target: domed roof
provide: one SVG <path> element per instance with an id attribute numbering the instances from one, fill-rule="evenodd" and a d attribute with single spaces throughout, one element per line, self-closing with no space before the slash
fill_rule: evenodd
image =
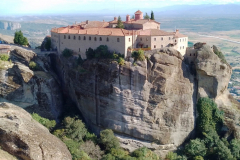
<path id="1" fill-rule="evenodd" d="M 143 13 L 139 10 L 134 13 L 136 14 L 141 14 Z"/>

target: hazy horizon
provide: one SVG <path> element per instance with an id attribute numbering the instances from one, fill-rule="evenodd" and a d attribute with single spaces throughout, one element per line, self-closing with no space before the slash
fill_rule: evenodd
<path id="1" fill-rule="evenodd" d="M 130 14 L 134 14 L 135 10 L 138 9 L 144 12 L 150 11 L 148 10 L 162 11 L 158 9 L 170 6 L 181 5 L 199 5 L 206 4 L 211 5 L 211 4 L 215 5 L 224 4 L 240 4 L 240 0 L 205 0 L 201 1 L 187 0 L 175 1 L 177 0 L 138 0 L 140 1 L 132 0 L 87 0 L 44 0 L 39 1 L 25 0 L 3 0 L 0 4 L 1 16 L 13 16 L 36 15 L 54 15 L 79 14 L 83 14 L 85 13 L 94 15 L 95 14 L 103 14 L 112 13 L 119 14 L 123 13 Z"/>

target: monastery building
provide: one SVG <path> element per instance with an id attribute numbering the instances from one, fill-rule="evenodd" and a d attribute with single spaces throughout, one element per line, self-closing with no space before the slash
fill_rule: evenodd
<path id="1" fill-rule="evenodd" d="M 113 21 L 108 22 L 102 21 L 87 21 L 76 24 L 69 26 L 58 28 L 54 28 L 51 30 L 52 48 L 57 50 L 60 54 L 66 48 L 73 50 L 75 54 L 80 54 L 83 59 L 87 58 L 86 57 L 85 52 L 90 47 L 94 49 L 101 45 L 107 45 L 110 51 L 115 51 L 115 53 L 119 53 L 124 54 L 125 57 L 130 56 L 132 49 L 138 48 L 155 49 L 159 49 L 165 47 L 172 47 L 177 50 L 183 55 L 185 54 L 188 43 L 188 37 L 184 35 L 179 33 L 179 29 L 174 32 L 167 32 L 160 29 L 160 23 L 153 20 L 147 19 L 143 19 L 143 13 L 138 10 L 135 14 L 135 19 L 130 19 L 129 15 L 126 16 L 126 21 L 123 21 L 124 29 L 116 28 L 118 19 L 115 17 Z"/>

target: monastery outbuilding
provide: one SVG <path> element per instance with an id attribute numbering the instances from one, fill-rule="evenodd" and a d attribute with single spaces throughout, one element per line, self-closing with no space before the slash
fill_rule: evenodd
<path id="1" fill-rule="evenodd" d="M 124 54 L 125 57 L 130 56 L 129 50 L 137 48 L 145 48 L 146 50 L 155 49 L 159 49 L 165 47 L 172 47 L 177 50 L 183 55 L 185 54 L 188 43 L 188 37 L 182 34 L 177 30 L 174 32 L 167 32 L 160 29 L 160 23 L 153 20 L 147 19 L 143 19 L 143 13 L 138 10 L 135 14 L 135 19 L 130 19 L 129 15 L 126 16 L 126 21 L 123 21 L 124 29 L 116 28 L 118 19 L 115 17 L 113 21 L 108 22 L 102 21 L 87 21 L 76 24 L 69 26 L 58 28 L 54 28 L 51 30 L 52 48 L 57 50 L 60 53 L 66 48 L 73 50 L 75 54 L 80 54 L 83 59 L 87 58 L 86 57 L 85 52 L 90 47 L 94 49 L 101 45 L 107 45 L 110 51 L 115 51 L 115 53 L 119 53 Z"/>

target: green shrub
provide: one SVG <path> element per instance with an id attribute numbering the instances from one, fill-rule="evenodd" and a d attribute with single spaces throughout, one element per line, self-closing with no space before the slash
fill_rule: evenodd
<path id="1" fill-rule="evenodd" d="M 54 120 L 50 120 L 46 118 L 44 118 L 40 116 L 36 113 L 33 113 L 32 115 L 33 119 L 34 119 L 46 127 L 50 130 L 54 128 L 56 125 L 56 121 Z"/>
<path id="2" fill-rule="evenodd" d="M 91 141 L 87 141 L 80 146 L 80 150 L 84 151 L 91 159 L 101 159 L 102 156 L 104 152 L 102 151 L 101 150 L 99 146 L 95 144 Z"/>
<path id="3" fill-rule="evenodd" d="M 83 140 L 83 139 L 87 133 L 87 130 L 84 123 L 79 119 L 75 118 L 67 117 L 65 118 L 64 118 L 63 122 L 65 129 L 65 133 L 67 137 L 72 139 L 73 140 L 77 142 L 82 142 Z"/>
<path id="4" fill-rule="evenodd" d="M 238 139 L 234 139 L 230 142 L 230 146 L 231 152 L 234 158 L 240 159 L 240 140 Z"/>
<path id="5" fill-rule="evenodd" d="M 201 156 L 198 156 L 194 157 L 194 160 L 203 160 L 205 159 Z"/>
<path id="6" fill-rule="evenodd" d="M 227 62 L 224 55 L 223 56 L 222 52 L 218 51 L 214 51 L 215 54 L 220 58 L 223 63 L 227 64 Z"/>
<path id="7" fill-rule="evenodd" d="M 90 133 L 88 131 L 84 138 L 84 141 L 90 141 L 88 140 L 95 142 L 93 143 L 97 144 L 97 137 L 94 133 Z"/>
<path id="8" fill-rule="evenodd" d="M 29 64 L 29 68 L 35 71 L 39 69 L 39 67 L 34 61 L 30 61 Z"/>
<path id="9" fill-rule="evenodd" d="M 212 129 L 216 130 L 216 131 L 220 130 L 224 116 L 224 113 L 218 109 L 216 104 L 212 99 L 204 97 L 199 99 L 197 105 L 197 110 L 199 115 L 197 119 L 197 126 L 200 133 L 206 133 Z"/>
<path id="10" fill-rule="evenodd" d="M 118 62 L 119 65 L 124 65 L 125 64 L 125 60 L 123 58 L 119 57 Z"/>
<path id="11" fill-rule="evenodd" d="M 168 153 L 165 158 L 165 159 L 170 160 L 177 160 L 178 156 L 177 153 L 169 152 Z"/>
<path id="12" fill-rule="evenodd" d="M 78 65 L 82 65 L 83 64 L 83 60 L 81 56 L 80 54 L 77 60 Z"/>
<path id="13" fill-rule="evenodd" d="M 20 30 L 21 31 L 16 31 L 14 37 L 14 42 L 15 44 L 24 45 L 28 45 L 28 41 L 26 37 L 24 37 L 22 31 Z"/>
<path id="14" fill-rule="evenodd" d="M 67 48 L 65 48 L 62 53 L 63 56 L 67 58 L 71 57 L 73 55 L 73 51 Z"/>
<path id="15" fill-rule="evenodd" d="M 158 160 L 159 158 L 156 154 L 149 149 L 145 147 L 142 147 L 136 150 L 131 154 L 133 156 L 131 157 L 136 157 L 138 159 L 147 159 L 154 160 Z"/>
<path id="16" fill-rule="evenodd" d="M 207 150 L 204 143 L 199 139 L 194 139 L 196 140 L 191 140 L 185 147 L 185 154 L 190 157 L 201 156 L 205 156 L 206 154 L 206 150 Z"/>
<path id="17" fill-rule="evenodd" d="M 141 50 L 135 51 L 132 53 L 132 58 L 134 58 L 134 61 L 144 61 L 145 59 L 144 51 L 140 49 Z"/>
<path id="18" fill-rule="evenodd" d="M 112 130 L 111 129 L 107 129 L 100 132 L 100 143 L 107 152 L 108 153 L 110 152 L 112 148 L 118 149 L 120 146 L 118 138 L 114 136 L 114 134 Z"/>
<path id="19" fill-rule="evenodd" d="M 69 150 L 72 156 L 72 159 L 75 160 L 91 160 L 91 159 L 84 151 L 79 149 L 80 145 L 79 143 L 71 139 L 65 138 L 63 140 L 64 144 L 65 143 Z"/>
<path id="20" fill-rule="evenodd" d="M 9 55 L 7 54 L 0 54 L 0 59 L 3 61 L 8 61 L 9 59 Z"/>

